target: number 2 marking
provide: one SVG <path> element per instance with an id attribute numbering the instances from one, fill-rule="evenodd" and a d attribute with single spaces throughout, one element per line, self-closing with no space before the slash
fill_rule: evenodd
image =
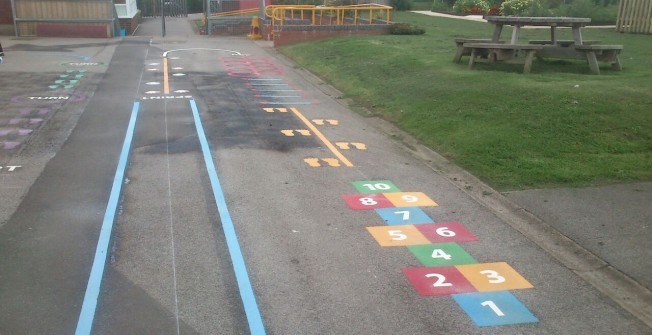
<path id="1" fill-rule="evenodd" d="M 436 282 L 432 284 L 435 287 L 445 287 L 452 286 L 452 283 L 448 283 L 444 281 L 447 279 L 443 275 L 435 273 L 432 273 L 424 275 L 428 278 L 432 278 L 433 277 L 437 278 Z"/>
<path id="2" fill-rule="evenodd" d="M 482 306 L 491 308 L 492 310 L 496 315 L 501 317 L 506 315 L 495 305 L 496 304 L 492 301 L 485 301 L 481 303 Z"/>

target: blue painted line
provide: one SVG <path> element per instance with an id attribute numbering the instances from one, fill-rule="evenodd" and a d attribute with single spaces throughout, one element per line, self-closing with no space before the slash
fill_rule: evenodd
<path id="1" fill-rule="evenodd" d="M 280 95 L 259 95 L 256 97 L 267 98 L 297 98 L 301 97 L 297 95 L 294 96 L 290 95 L 284 95 L 286 96 Z"/>
<path id="2" fill-rule="evenodd" d="M 259 84 L 253 83 L 252 86 L 290 86 L 287 84 L 282 84 L 266 83 L 261 83 Z"/>
<path id="3" fill-rule="evenodd" d="M 234 227 L 219 180 L 217 172 L 204 131 L 196 104 L 194 100 L 190 100 L 191 107 L 206 166 L 215 200 L 222 225 L 235 274 L 250 330 L 250 334 L 261 335 L 265 334 L 265 330 L 263 325 L 261 315 L 255 297 Z"/>
<path id="4" fill-rule="evenodd" d="M 259 103 L 261 104 L 278 105 L 309 105 L 312 103 L 310 102 L 277 102 L 263 101 Z"/>
<path id="5" fill-rule="evenodd" d="M 247 80 L 254 81 L 280 81 L 283 79 L 279 78 L 250 78 Z"/>
<path id="6" fill-rule="evenodd" d="M 77 335 L 86 335 L 90 334 L 94 318 L 109 246 L 110 239 L 118 204 L 132 141 L 139 108 L 139 102 L 135 101 L 133 106 L 131 116 L 114 178 L 113 184 L 100 231 L 94 259 L 90 274 L 89 279 L 75 333 Z"/>
<path id="7" fill-rule="evenodd" d="M 261 92 L 300 92 L 300 90 L 293 90 L 273 89 L 257 89 L 254 91 Z"/>

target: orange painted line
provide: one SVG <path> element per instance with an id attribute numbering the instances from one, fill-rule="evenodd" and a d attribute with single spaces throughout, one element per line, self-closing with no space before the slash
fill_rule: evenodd
<path id="1" fill-rule="evenodd" d="M 169 94 L 169 85 L 168 66 L 168 60 L 166 56 L 164 59 L 163 57 L 163 64 L 164 70 L 163 68 L 164 74 L 163 72 L 164 80 L 164 94 Z"/>
<path id="2" fill-rule="evenodd" d="M 330 150 L 345 166 L 349 167 L 353 167 L 353 165 L 346 157 L 341 154 L 338 150 L 319 130 L 306 118 L 295 108 L 290 108 L 291 111 L 314 133 Z"/>

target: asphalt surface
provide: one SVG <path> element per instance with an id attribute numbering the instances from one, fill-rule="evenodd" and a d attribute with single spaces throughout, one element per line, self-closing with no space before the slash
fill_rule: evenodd
<path id="1" fill-rule="evenodd" d="M 337 92 L 276 53 L 267 43 L 233 38 L 195 36 L 186 18 L 167 18 L 164 38 L 159 20 L 146 20 L 134 36 L 116 39 L 15 39 L 0 37 L 7 56 L 0 68 L 0 193 L 0 334 L 69 334 L 80 331 L 83 318 L 90 323 L 93 334 L 258 334 L 256 314 L 267 334 L 649 334 L 650 292 L 649 221 L 650 183 L 581 190 L 538 190 L 510 193 L 504 197 L 382 121 L 351 111 Z M 97 300 L 86 298 L 96 251 L 102 240 L 101 230 L 114 195 L 119 197 L 111 223 Z M 123 142 L 130 142 L 124 176 L 113 183 L 124 153 Z M 434 246 L 415 230 L 420 226 L 428 236 L 459 243 Z M 437 224 L 399 227 L 393 224 L 422 217 Z M 387 195 L 360 195 L 364 192 L 384 193 L 392 184 L 401 190 Z M 355 210 L 351 207 L 371 208 L 380 203 L 389 206 L 384 210 Z M 82 311 L 90 302 L 97 309 L 89 318 Z M 406 240 L 425 247 L 405 247 Z M 238 251 L 247 269 L 239 268 Z M 248 286 L 256 299 L 247 299 Z M 131 138 L 129 123 L 136 119 Z M 239 249 L 232 246 L 234 233 Z"/>

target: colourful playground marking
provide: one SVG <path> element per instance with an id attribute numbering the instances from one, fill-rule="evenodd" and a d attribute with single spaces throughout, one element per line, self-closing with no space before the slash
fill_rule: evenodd
<path id="1" fill-rule="evenodd" d="M 429 242 L 413 225 L 408 225 L 404 226 L 382 226 L 368 227 L 366 228 L 381 246 L 387 247 L 392 246 L 405 246 L 412 245 L 429 244 Z"/>
<path id="2" fill-rule="evenodd" d="M 458 293 L 462 293 L 475 292 L 476 290 L 455 267 L 450 266 L 446 267 L 439 267 L 431 268 L 427 267 L 421 268 L 405 268 L 401 270 L 419 294 L 423 296 L 444 295 L 448 295 Z"/>
<path id="3" fill-rule="evenodd" d="M 479 292 L 488 291 L 494 291 L 511 290 L 532 288 L 533 286 L 524 278 L 510 266 L 504 262 L 488 263 L 461 265 L 456 267 L 469 281 Z"/>
<path id="4" fill-rule="evenodd" d="M 423 207 L 430 206 L 438 206 L 438 204 L 431 200 L 428 196 L 421 192 L 399 192 L 395 193 L 384 193 L 385 197 L 393 203 L 397 207 L 410 207 L 419 206 Z"/>
<path id="5" fill-rule="evenodd" d="M 479 239 L 471 233 L 461 224 L 457 222 L 440 222 L 442 223 L 423 224 L 417 225 L 416 228 L 427 238 L 433 243 L 458 242 L 471 242 L 476 241 Z"/>
<path id="6" fill-rule="evenodd" d="M 369 210 L 379 208 L 395 207 L 383 194 L 353 194 L 351 195 L 343 195 L 341 196 L 350 208 L 354 210 Z"/>
<path id="7" fill-rule="evenodd" d="M 377 214 L 381 217 L 386 224 L 391 225 L 422 224 L 427 223 L 434 223 L 433 219 L 428 216 L 425 212 L 418 207 L 404 207 L 400 208 L 384 208 L 376 209 Z"/>
<path id="8" fill-rule="evenodd" d="M 453 294 L 452 297 L 458 304 L 469 316 L 478 327 L 505 325 L 513 324 L 532 323 L 538 322 L 538 320 L 520 301 L 509 292 L 505 291 L 489 292 L 460 294 Z"/>
<path id="9" fill-rule="evenodd" d="M 401 192 L 391 181 L 387 180 L 374 180 L 372 181 L 358 181 L 352 182 L 353 185 L 359 193 L 367 194 L 386 193 Z"/>
<path id="10" fill-rule="evenodd" d="M 425 266 L 431 267 L 438 266 L 445 266 L 471 264 L 477 263 L 477 261 L 471 256 L 460 246 L 456 243 L 445 243 L 441 244 L 417 245 L 412 246 L 408 246 L 408 248 L 413 255 Z"/>

